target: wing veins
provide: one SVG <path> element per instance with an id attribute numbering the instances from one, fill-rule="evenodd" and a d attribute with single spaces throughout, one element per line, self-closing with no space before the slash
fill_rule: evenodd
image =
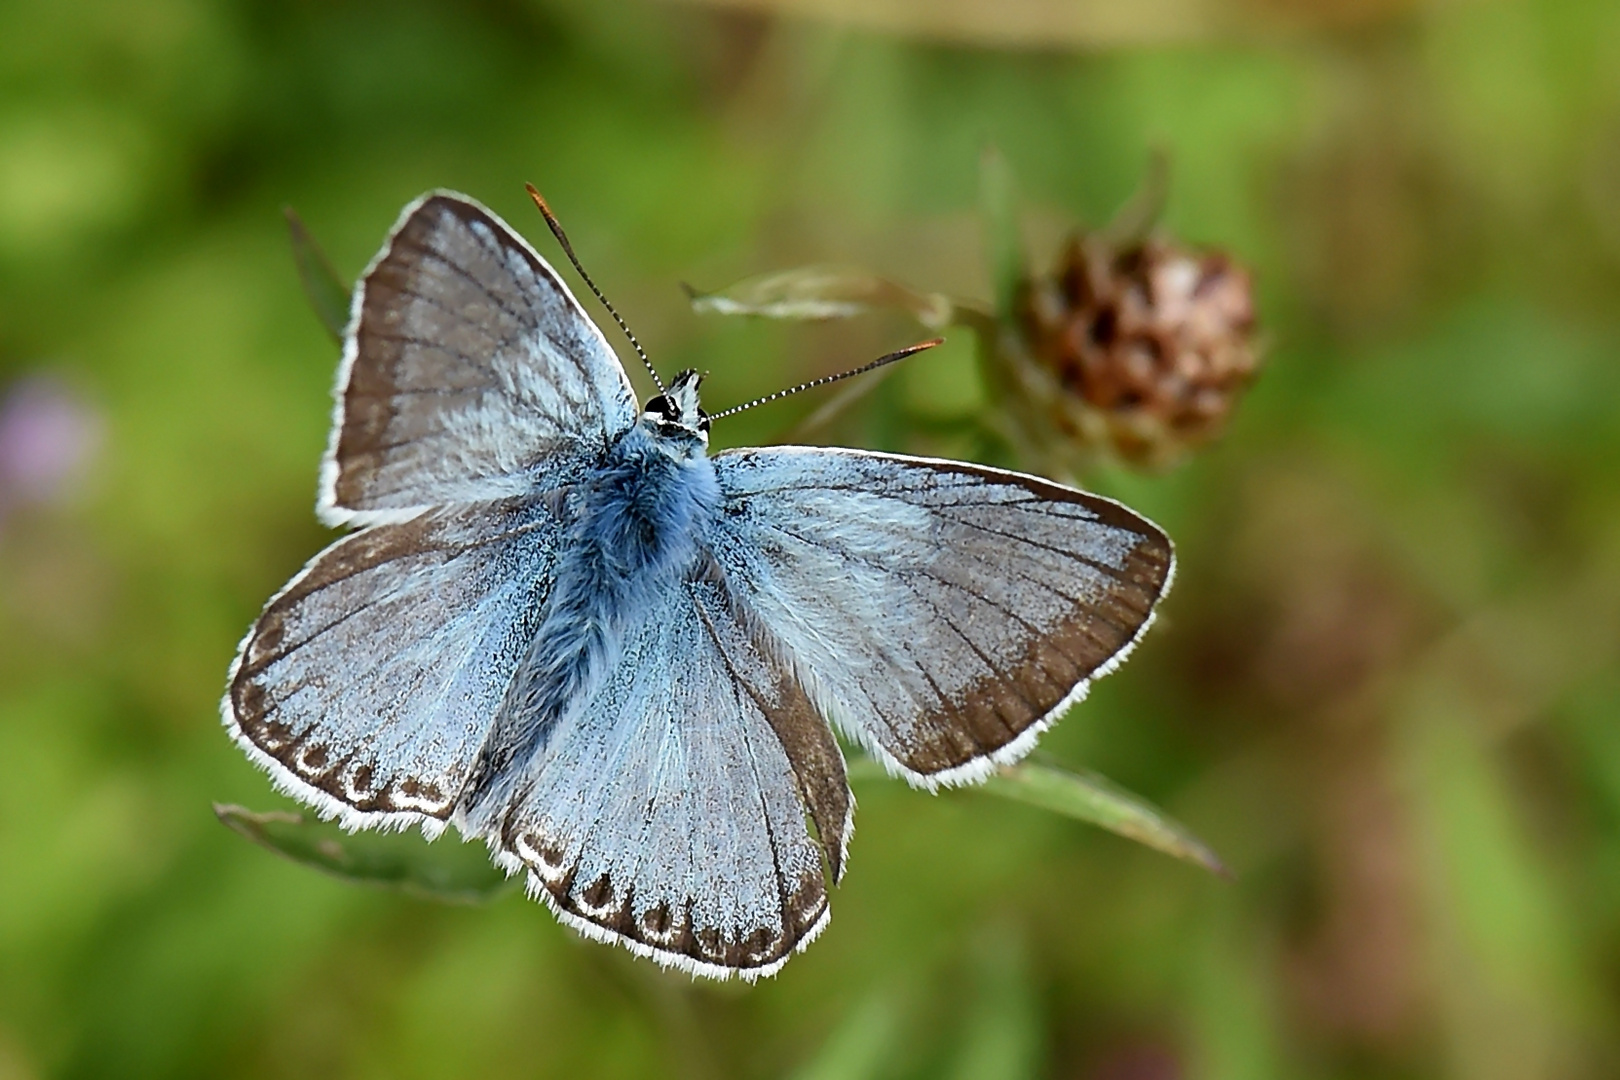
<path id="1" fill-rule="evenodd" d="M 541 523 L 529 523 L 484 539 L 463 545 L 433 544 L 402 552 L 394 557 L 355 567 L 340 576 L 334 577 L 305 592 L 288 592 L 276 601 L 277 605 L 289 601 L 303 602 L 337 585 L 351 581 L 360 575 L 426 552 L 449 553 L 449 558 L 427 567 L 413 569 L 407 577 L 384 593 L 367 601 L 253 664 L 244 664 L 240 670 L 245 673 L 258 674 L 359 614 L 400 599 L 413 587 L 413 576 L 420 572 L 441 570 L 457 558 L 479 549 L 542 528 Z"/>
<path id="2" fill-rule="evenodd" d="M 1045 639 L 1047 635 L 1008 607 L 986 596 L 981 595 L 965 586 L 930 573 L 925 569 L 899 570 L 886 567 L 871 557 L 819 544 L 790 530 L 777 525 L 769 526 L 810 546 L 819 547 L 831 553 L 839 554 L 853 561 L 863 562 L 874 567 L 887 574 L 892 574 L 905 581 L 913 576 L 920 575 L 947 588 L 952 588 L 978 600 L 994 610 L 999 611 L 1010 620 L 1020 624 L 1024 627 L 1032 639 Z M 935 610 L 936 614 L 966 640 L 967 636 L 952 624 L 947 616 L 942 613 L 908 581 L 907 586 L 912 592 Z M 980 653 L 977 645 L 969 641 L 970 647 L 981 656 L 994 676 L 1002 678 L 999 667 Z M 1054 644 L 1055 648 L 1080 670 L 1085 670 L 1085 663 L 1077 659 Z M 1066 596 L 1051 586 L 1046 586 L 1057 595 L 1078 605 L 1078 600 Z M 1057 688 L 1057 684 L 1043 668 L 1042 673 L 1047 676 L 1048 682 Z M 920 671 L 925 670 L 919 661 L 912 658 L 913 665 Z M 1006 723 L 1005 717 L 1001 717 L 998 709 L 997 716 Z M 1024 698 L 1026 704 L 1035 705 Z"/>
<path id="3" fill-rule="evenodd" d="M 1017 534 L 1000 531 L 947 512 L 951 509 L 964 507 L 961 503 L 941 505 L 912 501 L 890 492 L 877 491 L 857 485 L 823 485 L 811 488 L 791 486 L 768 489 L 750 490 L 747 496 L 807 491 L 853 491 L 877 498 L 900 502 L 911 508 L 922 509 L 943 520 L 1013 540 L 1066 557 L 1091 567 L 1124 584 L 1141 585 L 1125 576 L 1124 572 L 1085 555 Z M 1030 494 L 1028 498 L 1001 502 L 976 502 L 972 507 L 1015 507 L 1028 510 L 1055 502 Z M 949 486 L 955 488 L 983 488 L 983 484 L 963 483 Z M 1077 598 L 1065 598 L 1078 602 Z"/>
<path id="4" fill-rule="evenodd" d="M 532 320 L 533 311 L 528 313 L 530 317 L 526 318 L 524 313 L 508 305 L 502 297 L 498 296 L 482 281 L 454 258 L 435 247 L 402 233 L 396 239 L 390 253 L 400 247 L 412 249 L 444 266 L 470 283 L 513 321 L 538 334 L 541 330 Z"/>
<path id="5" fill-rule="evenodd" d="M 1140 587 L 1140 583 L 1129 578 L 1125 572 L 1085 555 L 1026 537 L 996 529 L 975 522 L 957 518 L 950 518 L 956 524 L 1010 540 L 1020 541 L 1031 547 L 1051 552 L 1092 568 L 1112 579 L 1122 584 Z M 1079 602 L 1078 597 L 1069 599 Z"/>
<path id="6" fill-rule="evenodd" d="M 466 643 L 461 651 L 460 661 L 454 664 L 450 670 L 451 677 L 444 679 L 433 698 L 433 708 L 437 710 L 443 706 L 451 688 L 455 682 L 454 676 L 462 672 L 476 650 L 482 643 L 482 634 L 467 635 Z M 424 664 L 411 686 L 411 693 L 397 695 L 398 702 L 408 700 L 424 683 L 429 665 Z M 500 588 L 485 596 L 483 603 L 487 603 L 497 595 L 505 596 L 521 588 L 521 582 Z M 375 730 L 368 739 L 373 741 L 377 733 Z"/>
<path id="7" fill-rule="evenodd" d="M 296 641 L 280 649 L 256 663 L 242 665 L 238 675 L 260 675 L 271 666 L 353 618 L 372 609 L 380 604 L 399 599 L 404 591 L 403 586 L 395 586 L 383 597 L 354 607 Z"/>
<path id="8" fill-rule="evenodd" d="M 483 251 L 510 272 L 505 263 L 505 257 L 512 253 L 519 255 L 534 275 L 560 299 L 567 300 L 562 284 L 553 271 L 537 261 L 536 256 L 522 244 L 508 244 L 508 231 L 501 228 L 492 219 L 484 218 L 488 230 L 497 247 L 492 250 L 478 230 L 468 226 L 468 231 L 472 233 L 475 241 Z"/>
<path id="9" fill-rule="evenodd" d="M 360 331 L 368 338 L 399 343 L 444 354 L 465 362 L 468 367 L 477 368 L 479 364 L 479 359 L 439 341 L 403 333 L 393 333 L 370 328 Z M 505 342 L 497 344 L 497 349 L 504 348 Z"/>
<path id="10" fill-rule="evenodd" d="M 757 758 L 746 725 L 739 732 L 743 745 L 747 752 L 750 771 L 754 779 L 754 786 L 771 854 L 777 895 L 779 924 L 781 928 L 781 943 L 786 944 L 791 931 L 788 915 L 788 899 L 780 852 L 777 844 L 775 828 L 770 815 L 763 782 L 760 776 Z M 734 678 L 730 689 L 740 715 L 743 711 L 743 705 L 738 693 L 738 682 Z M 716 644 L 717 652 L 724 653 Z"/>
<path id="11" fill-rule="evenodd" d="M 423 442 L 423 437 L 415 437 L 394 441 L 374 444 L 352 452 L 357 457 L 368 454 L 377 454 Z M 584 441 L 572 433 L 564 432 L 559 428 L 559 434 L 547 442 L 571 443 L 577 445 L 582 445 Z M 541 443 L 542 447 L 548 443 Z"/>
<path id="12" fill-rule="evenodd" d="M 539 260 L 537 256 L 520 243 L 516 244 L 508 243 L 508 232 L 493 221 L 485 219 L 491 236 L 499 248 L 493 252 L 476 229 L 468 228 L 480 248 L 504 269 L 510 270 L 505 261 L 505 255 L 512 251 L 519 255 L 535 277 L 552 291 L 556 300 L 587 326 L 595 327 L 578 303 L 569 295 L 554 271 Z M 594 385 L 590 373 L 579 358 L 571 354 L 564 344 L 543 331 L 538 322 L 531 329 L 550 344 L 555 352 L 572 362 L 587 389 Z M 599 342 L 610 356 L 617 356 L 599 333 Z"/>
<path id="13" fill-rule="evenodd" d="M 412 287 L 380 283 L 379 287 L 391 290 L 397 295 L 409 297 L 431 306 L 455 319 L 458 325 L 474 329 L 494 344 L 496 349 L 503 349 L 518 340 L 516 332 L 498 336 L 478 321 L 467 317 L 465 312 L 453 307 L 442 299 Z M 519 332 L 526 330 L 533 331 L 533 327 L 526 327 L 517 319 L 510 319 L 516 326 Z M 379 332 L 369 331 L 374 334 Z"/>
<path id="14" fill-rule="evenodd" d="M 864 562 L 887 574 L 904 575 L 908 573 L 920 573 L 946 587 L 956 589 L 981 601 L 1011 619 L 1025 626 L 1034 637 L 1045 638 L 1045 634 L 1011 609 L 987 596 L 983 596 L 964 586 L 928 572 L 926 568 L 908 571 L 886 567 L 869 556 L 864 556 L 805 537 L 777 524 L 765 522 L 765 526 L 792 537 L 807 545 L 856 561 Z M 1011 568 L 1006 568 L 1020 578 L 1045 589 L 1066 602 L 1091 612 L 1092 606 L 1076 597 L 1069 596 L 1050 584 Z M 1127 628 L 1098 613 L 1098 618 L 1129 636 Z M 1079 668 L 1084 670 L 1086 664 L 1060 649 L 1058 650 Z"/>
<path id="15" fill-rule="evenodd" d="M 531 310 L 528 321 L 508 306 L 468 270 L 447 255 L 419 241 L 402 237 L 406 243 L 431 256 L 474 284 L 512 319 L 549 344 L 554 352 L 571 363 L 587 389 L 594 387 L 591 374 L 580 357 L 560 341 L 545 330 L 543 323 L 555 320 L 532 318 L 536 313 Z M 520 247 L 514 247 L 537 279 L 551 290 L 556 301 L 561 303 L 580 323 L 594 327 L 583 311 L 566 293 L 557 279 L 534 261 L 534 257 Z M 500 252 L 491 252 L 471 226 L 466 226 L 481 250 L 516 282 L 517 278 Z M 610 357 L 615 355 L 598 333 L 599 342 Z M 492 233 L 499 235 L 502 231 L 486 219 Z"/>
<path id="16" fill-rule="evenodd" d="M 738 687 L 745 691 L 769 727 L 769 715 L 765 703 L 748 683 L 740 676 L 720 640 L 710 615 L 702 603 L 694 596 L 693 603 L 722 663 L 731 677 L 732 693 L 740 712 L 743 705 L 738 694 Z M 761 807 L 772 852 L 776 875 L 780 917 L 785 936 L 789 929 L 788 902 L 779 854 L 776 849 L 775 833 L 765 804 L 763 783 L 759 779 L 757 761 L 745 729 L 741 735 L 749 753 L 750 766 L 755 775 L 756 787 L 760 794 Z M 802 787 L 792 760 L 784 746 L 783 751 L 796 782 Z M 809 812 L 808 800 L 800 793 L 799 801 L 804 812 Z M 822 837 L 822 845 L 825 853 L 827 839 Z"/>
<path id="17" fill-rule="evenodd" d="M 551 347 L 551 351 L 570 363 L 588 390 L 594 385 L 591 374 L 581 358 L 566 346 L 574 343 L 561 341 L 543 328 L 542 320 L 533 318 L 525 319 L 466 269 L 449 256 L 418 241 L 407 239 L 406 243 L 451 269 L 460 276 L 473 283 L 499 308 L 512 319 Z M 542 274 L 536 276 L 550 287 L 561 302 L 569 304 L 568 297 L 561 292 L 557 282 Z M 570 305 L 570 313 L 586 324 L 590 321 L 577 307 Z M 509 271 L 503 260 L 497 259 L 503 270 Z M 583 404 L 589 402 L 588 396 L 584 403 L 567 398 L 573 404 Z"/>

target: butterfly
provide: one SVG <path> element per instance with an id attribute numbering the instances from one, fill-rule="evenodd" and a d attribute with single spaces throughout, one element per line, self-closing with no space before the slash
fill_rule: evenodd
<path id="1" fill-rule="evenodd" d="M 279 789 L 350 829 L 419 827 L 431 840 L 447 825 L 486 842 L 495 861 L 572 928 L 695 975 L 752 979 L 773 973 L 828 925 L 828 884 L 843 877 L 855 807 L 835 728 L 898 776 L 923 789 L 973 782 L 1012 762 L 1140 640 L 1173 576 L 1173 546 L 1160 528 L 1116 502 L 1037 477 L 955 461 L 799 445 L 707 453 L 711 419 L 700 406 L 698 373 L 681 371 L 642 407 L 612 348 L 549 263 L 496 215 L 467 196 L 438 190 L 409 204 L 354 290 L 316 508 L 321 522 L 352 530 L 315 556 L 262 610 L 231 664 L 221 715 L 232 737 Z M 566 236 L 532 190 L 577 269 Z"/>

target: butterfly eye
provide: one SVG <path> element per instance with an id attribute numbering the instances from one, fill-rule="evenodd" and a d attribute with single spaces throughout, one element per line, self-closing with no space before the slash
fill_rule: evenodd
<path id="1" fill-rule="evenodd" d="M 660 420 L 669 421 L 678 419 L 678 414 L 674 406 L 665 395 L 658 395 L 649 400 L 645 406 L 644 413 L 650 415 L 656 415 Z"/>

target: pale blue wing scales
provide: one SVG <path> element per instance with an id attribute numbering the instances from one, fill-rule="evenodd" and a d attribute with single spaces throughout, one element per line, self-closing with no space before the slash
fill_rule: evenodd
<path id="1" fill-rule="evenodd" d="M 282 789 L 350 827 L 423 825 L 432 834 L 448 819 L 517 664 L 529 646 L 551 582 L 561 530 L 549 509 L 533 499 L 426 512 L 404 523 L 375 526 L 343 538 L 318 555 L 271 601 L 246 637 L 232 666 L 222 710 L 234 738 Z"/>
<path id="2" fill-rule="evenodd" d="M 425 507 L 494 500 L 560 485 L 578 477 L 636 417 L 634 391 L 608 343 L 549 265 L 497 216 L 464 195 L 431 193 L 406 207 L 389 238 L 356 287 L 337 386 L 334 425 L 323 468 L 317 512 L 328 525 L 400 521 Z"/>
<path id="3" fill-rule="evenodd" d="M 735 623 L 718 585 L 708 581 L 672 585 L 625 638 L 617 663 L 591 698 L 560 721 L 537 758 L 523 791 L 490 831 L 498 863 L 528 872 L 529 887 L 566 921 L 589 936 L 617 942 L 662 963 L 709 976 L 754 978 L 774 971 L 820 931 L 828 913 L 821 847 L 806 825 L 809 797 L 768 714 L 798 691 L 764 690 L 770 665 Z M 842 817 L 821 832 L 832 835 L 840 863 L 851 805 L 839 763 L 836 773 Z"/>
<path id="4" fill-rule="evenodd" d="M 1027 752 L 1037 734 L 1122 659 L 1145 631 L 1174 571 L 1171 543 L 1158 527 L 1111 501 L 1031 476 L 958 463 L 840 450 L 789 448 L 727 452 L 714 460 L 725 504 L 711 544 L 733 594 L 765 630 L 822 710 L 899 774 L 922 786 L 971 781 Z"/>

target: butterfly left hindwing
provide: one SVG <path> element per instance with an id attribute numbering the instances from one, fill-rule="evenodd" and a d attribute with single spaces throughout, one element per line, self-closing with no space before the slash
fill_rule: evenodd
<path id="1" fill-rule="evenodd" d="M 272 600 L 246 636 L 231 670 L 223 710 L 232 735 L 284 790 L 352 826 L 425 824 L 433 832 L 448 818 L 516 667 L 528 647 L 552 579 L 561 531 L 550 510 L 539 500 L 512 500 L 431 512 L 403 523 L 380 525 L 349 535 L 320 553 Z"/>

